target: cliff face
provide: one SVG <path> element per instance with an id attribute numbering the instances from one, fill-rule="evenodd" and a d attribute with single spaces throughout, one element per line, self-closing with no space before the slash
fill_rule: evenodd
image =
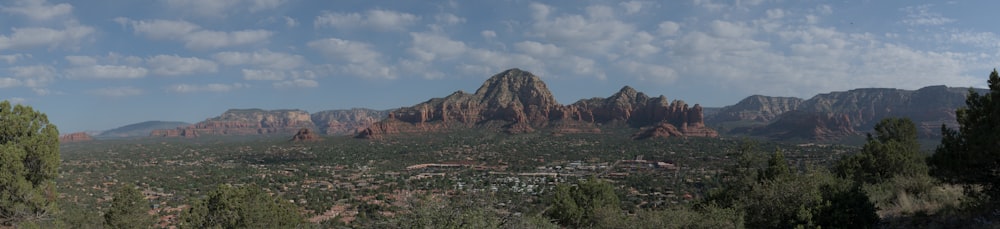
<path id="1" fill-rule="evenodd" d="M 751 121 L 767 123 L 770 122 L 782 114 L 789 111 L 797 110 L 799 106 L 803 103 L 803 99 L 791 97 L 777 97 L 757 95 L 753 95 L 748 97 L 733 105 L 724 107 L 707 120 L 711 123 L 734 121 Z"/>
<path id="2" fill-rule="evenodd" d="M 696 136 L 717 136 L 714 131 L 705 127 L 700 106 L 690 107 L 682 101 L 668 102 L 665 97 L 651 98 L 629 87 L 624 88 L 610 97 L 585 100 L 567 106 L 559 105 L 540 78 L 528 72 L 517 69 L 511 69 L 492 76 L 473 94 L 458 91 L 444 98 L 435 98 L 411 107 L 406 107 L 390 112 L 387 119 L 373 124 L 356 136 L 364 138 L 376 138 L 388 134 L 446 131 L 453 128 L 465 128 L 476 127 L 495 128 L 511 133 L 533 132 L 540 128 L 553 128 L 558 133 L 599 132 L 598 124 L 620 124 L 638 127 L 664 123 L 675 126 L 685 135 Z"/>
<path id="3" fill-rule="evenodd" d="M 351 135 L 356 134 L 368 127 L 372 124 L 387 117 L 389 112 L 369 109 L 356 108 L 347 110 L 331 110 L 318 112 L 311 115 L 311 121 L 317 126 L 319 134 L 334 135 Z"/>
<path id="4" fill-rule="evenodd" d="M 714 123 L 725 121 L 761 121 L 767 124 L 763 127 L 752 128 L 747 133 L 754 135 L 778 138 L 797 138 L 823 140 L 835 139 L 837 137 L 871 132 L 875 124 L 887 117 L 908 117 L 917 125 L 921 137 L 936 137 L 940 135 L 939 130 L 942 124 L 954 127 L 957 126 L 955 110 L 963 105 L 969 89 L 961 88 L 950 88 L 943 86 L 931 86 L 915 90 L 875 88 L 857 89 L 848 91 L 819 94 L 808 100 L 801 101 L 794 109 L 778 113 L 782 110 L 773 108 L 791 108 L 794 103 L 787 99 L 787 106 L 781 105 L 774 106 L 775 96 L 768 99 L 749 97 L 738 104 L 724 108 L 720 113 L 709 119 Z M 768 101 L 771 106 L 749 106 L 749 104 L 757 104 L 757 101 Z M 767 119 L 771 114 L 779 114 L 775 118 Z"/>
<path id="5" fill-rule="evenodd" d="M 818 140 L 822 141 L 835 139 L 846 136 L 858 134 L 852 126 L 851 120 L 845 115 L 825 114 L 813 112 L 797 111 L 790 111 L 784 113 L 773 123 L 763 128 L 753 130 L 753 135 L 777 139 L 801 139 Z"/>
<path id="6" fill-rule="evenodd" d="M 94 140 L 91 136 L 84 132 L 76 132 L 74 133 L 66 134 L 59 137 L 59 142 L 62 143 L 81 142 Z"/>
<path id="7" fill-rule="evenodd" d="M 258 109 L 230 109 L 221 115 L 189 126 L 172 129 L 153 130 L 150 135 L 160 137 L 195 137 L 201 135 L 246 135 L 269 134 L 293 134 L 302 128 L 315 128 L 310 116 L 307 112 L 299 110 L 272 110 L 270 111 Z"/>

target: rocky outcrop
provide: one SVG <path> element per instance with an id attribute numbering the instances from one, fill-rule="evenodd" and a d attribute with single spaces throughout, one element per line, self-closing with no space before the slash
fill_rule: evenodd
<path id="1" fill-rule="evenodd" d="M 797 110 L 804 100 L 799 98 L 789 97 L 777 97 L 757 95 L 753 95 L 742 100 L 736 104 L 724 107 L 715 114 L 707 118 L 709 123 L 715 123 L 737 121 L 749 121 L 766 123 L 770 122 L 782 114 L 789 111 Z"/>
<path id="2" fill-rule="evenodd" d="M 250 109 L 230 109 L 221 115 L 189 126 L 163 130 L 155 130 L 151 132 L 150 136 L 171 137 L 194 137 L 202 135 L 249 135 L 272 134 L 290 134 L 295 133 L 302 128 L 315 128 L 309 113 L 301 110 L 272 110 Z"/>
<path id="3" fill-rule="evenodd" d="M 753 130 L 752 134 L 756 136 L 761 136 L 775 139 L 794 140 L 792 139 L 809 140 L 818 140 L 823 141 L 836 139 L 847 136 L 858 134 L 852 126 L 851 120 L 846 115 L 824 114 L 815 112 L 795 111 L 790 111 L 784 113 L 773 123 L 763 128 Z"/>
<path id="4" fill-rule="evenodd" d="M 295 142 L 313 142 L 320 141 L 321 139 L 316 133 L 312 131 L 308 128 L 302 128 L 294 135 L 290 141 Z"/>
<path id="5" fill-rule="evenodd" d="M 87 141 L 92 141 L 93 139 L 90 135 L 85 132 L 76 132 L 74 133 L 66 134 L 59 137 L 59 142 L 62 143 L 80 142 Z"/>
<path id="6" fill-rule="evenodd" d="M 180 127 L 173 129 L 160 129 L 151 131 L 149 136 L 154 137 L 175 137 L 194 138 L 199 136 L 197 132 L 193 129 L 192 125 L 187 127 Z"/>
<path id="7" fill-rule="evenodd" d="M 744 131 L 752 135 L 765 136 L 775 138 L 796 138 L 820 140 L 828 140 L 840 137 L 871 132 L 875 124 L 887 117 L 908 117 L 917 125 L 921 137 L 929 138 L 940 137 L 940 125 L 957 126 L 955 110 L 963 106 L 969 88 L 949 88 L 945 86 L 932 86 L 915 90 L 909 90 L 878 88 L 869 88 L 820 94 L 800 103 L 793 113 L 786 111 L 765 126 Z M 737 120 L 759 120 L 750 116 L 730 116 Z M 748 109 L 748 113 L 775 113 L 770 111 Z M 725 120 L 723 111 L 710 120 Z"/>
<path id="8" fill-rule="evenodd" d="M 668 123 L 660 123 L 660 124 L 640 129 L 640 131 L 632 135 L 632 138 L 637 140 L 655 138 L 667 138 L 671 137 L 684 136 L 684 134 L 674 126 Z"/>
<path id="9" fill-rule="evenodd" d="M 391 112 L 385 120 L 375 123 L 356 136 L 363 138 L 376 138 L 391 134 L 447 131 L 457 128 L 479 127 L 496 129 L 510 133 L 524 133 L 545 129 L 552 130 L 554 134 L 573 133 L 590 133 L 599 132 L 598 125 L 641 127 L 661 123 L 672 125 L 684 135 L 716 137 L 716 132 L 704 126 L 702 108 L 698 105 L 691 107 L 682 101 L 669 101 L 663 96 L 652 98 L 627 86 L 610 97 L 582 100 L 570 105 L 564 106 L 557 102 L 540 78 L 528 72 L 516 68 L 502 72 L 491 77 L 473 94 L 457 91 L 443 98 L 435 98 L 413 106 L 401 108 Z"/>
<path id="10" fill-rule="evenodd" d="M 360 108 L 345 110 L 332 110 L 317 112 L 311 115 L 312 122 L 317 126 L 319 133 L 329 135 L 353 135 L 358 133 L 378 121 L 384 119 L 388 116 L 389 111 L 383 111 Z"/>

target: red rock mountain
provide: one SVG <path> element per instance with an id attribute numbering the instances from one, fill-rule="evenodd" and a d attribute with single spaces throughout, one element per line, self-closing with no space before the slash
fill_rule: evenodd
<path id="1" fill-rule="evenodd" d="M 302 128 L 315 128 L 309 113 L 301 110 L 276 110 L 246 109 L 230 109 L 221 115 L 189 126 L 172 129 L 156 130 L 152 131 L 150 135 L 156 137 L 196 137 L 200 135 L 246 135 L 269 134 L 291 134 L 295 133 Z"/>
<path id="2" fill-rule="evenodd" d="M 358 133 L 374 123 L 386 118 L 389 112 L 383 111 L 360 108 L 345 110 L 331 110 L 314 113 L 311 116 L 312 121 L 316 124 L 319 133 L 329 135 L 353 135 Z"/>
<path id="3" fill-rule="evenodd" d="M 66 134 L 59 137 L 59 142 L 62 143 L 79 142 L 86 141 L 90 141 L 94 139 L 88 134 L 84 132 L 76 132 L 74 133 Z"/>
<path id="4" fill-rule="evenodd" d="M 533 132 L 541 128 L 550 128 L 557 132 L 599 132 L 597 126 L 606 124 L 637 127 L 653 125 L 670 125 L 679 130 L 674 135 L 715 137 L 718 133 L 704 126 L 702 108 L 698 105 L 690 107 L 682 101 L 677 100 L 670 102 L 664 97 L 651 98 L 627 86 L 609 98 L 593 98 L 565 106 L 559 104 L 541 79 L 531 73 L 514 68 L 497 74 L 491 77 L 473 94 L 457 91 L 443 98 L 435 98 L 410 107 L 404 107 L 389 113 L 388 118 L 372 125 L 356 136 L 363 138 L 377 138 L 390 134 L 448 131 L 457 128 L 492 128 L 511 133 Z"/>
<path id="5" fill-rule="evenodd" d="M 316 133 L 312 131 L 308 128 L 302 128 L 294 135 L 290 141 L 295 142 L 314 142 L 322 140 Z"/>
<path id="6" fill-rule="evenodd" d="M 710 124 L 723 130 L 727 122 L 745 125 L 728 132 L 734 134 L 747 134 L 782 139 L 834 140 L 840 137 L 860 134 L 872 131 L 875 124 L 884 118 L 893 117 L 908 117 L 917 125 L 921 137 L 928 138 L 940 137 L 940 128 L 942 124 L 952 127 L 957 127 L 955 110 L 963 105 L 969 88 L 949 88 L 945 86 L 930 86 L 915 90 L 908 90 L 885 88 L 866 88 L 820 94 L 806 100 L 780 97 L 752 96 L 735 105 L 722 108 L 715 116 L 709 118 Z M 979 88 L 978 93 L 985 92 Z"/>

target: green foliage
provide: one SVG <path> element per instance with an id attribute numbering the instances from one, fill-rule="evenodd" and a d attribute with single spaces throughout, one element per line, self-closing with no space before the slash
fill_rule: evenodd
<path id="1" fill-rule="evenodd" d="M 845 157 L 837 161 L 833 169 L 838 176 L 852 179 L 858 182 L 870 184 L 883 182 L 897 176 L 915 176 L 927 173 L 928 169 L 924 162 L 924 158 L 919 151 L 915 124 L 909 118 L 887 118 L 880 121 L 875 127 L 875 135 L 869 134 L 867 142 L 860 153 Z"/>
<path id="2" fill-rule="evenodd" d="M 58 176 L 59 154 L 58 130 L 55 125 L 49 123 L 45 114 L 38 112 L 27 106 L 17 105 L 12 107 L 8 101 L 2 101 L 0 105 L 0 226 L 7 226 L 26 221 L 44 219 L 56 210 L 56 196 L 54 179 Z"/>
<path id="3" fill-rule="evenodd" d="M 438 200 L 425 197 L 417 202 L 412 204 L 405 214 L 401 214 L 396 217 L 392 223 L 394 227 L 427 228 L 498 228 L 499 224 L 499 219 L 489 206 L 478 205 L 470 200 L 463 201 L 461 200 Z"/>
<path id="4" fill-rule="evenodd" d="M 574 186 L 563 184 L 559 184 L 553 190 L 552 196 L 550 197 L 551 205 L 546 214 L 565 226 L 566 225 L 579 227 L 589 225 L 593 223 L 598 210 L 607 211 L 614 209 L 619 210 L 620 202 L 612 184 L 593 178 L 581 181 Z"/>
<path id="5" fill-rule="evenodd" d="M 960 126 L 958 131 L 942 126 L 942 140 L 934 155 L 930 158 L 931 174 L 949 183 L 974 185 L 982 187 L 982 194 L 989 198 L 987 202 L 1000 203 L 1000 144 L 1000 97 L 1000 76 L 995 68 L 988 78 L 989 92 L 981 95 L 971 90 L 966 100 L 966 107 L 958 109 L 956 113 L 958 122 Z"/>
<path id="6" fill-rule="evenodd" d="M 791 173 L 784 156 L 782 152 L 779 150 L 777 150 L 768 161 L 768 167 L 762 171 L 761 176 L 761 180 L 773 180 L 785 177 Z"/>
<path id="7" fill-rule="evenodd" d="M 305 221 L 299 213 L 297 207 L 278 197 L 273 197 L 255 185 L 248 185 L 237 187 L 226 185 L 221 185 L 208 194 L 207 198 L 197 201 L 186 211 L 181 216 L 182 220 L 181 227 L 186 228 L 295 228 L 303 225 Z"/>
<path id="8" fill-rule="evenodd" d="M 745 144 L 737 150 L 741 155 L 734 167 L 727 170 L 723 177 L 725 184 L 722 188 L 714 191 L 705 199 L 701 206 L 719 206 L 725 209 L 735 209 L 744 219 L 743 225 L 749 228 L 772 228 L 823 227 L 864 228 L 873 226 L 878 220 L 874 206 L 868 199 L 867 195 L 856 185 L 848 180 L 840 179 L 825 171 L 813 170 L 800 174 L 790 170 L 781 152 L 776 152 L 768 161 L 766 166 L 759 162 L 760 155 L 751 144 Z"/>
<path id="9" fill-rule="evenodd" d="M 152 227 L 155 222 L 154 216 L 147 213 L 150 208 L 142 193 L 132 185 L 128 184 L 119 187 L 112 196 L 111 206 L 104 212 L 104 225 L 109 228 L 145 228 Z"/>

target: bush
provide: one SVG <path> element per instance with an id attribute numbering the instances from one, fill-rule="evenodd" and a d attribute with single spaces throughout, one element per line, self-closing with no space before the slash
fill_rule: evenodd
<path id="1" fill-rule="evenodd" d="M 298 211 L 297 207 L 287 201 L 277 197 L 273 197 L 255 185 L 249 185 L 237 187 L 226 185 L 221 185 L 216 189 L 211 191 L 206 199 L 199 200 L 192 204 L 192 207 L 182 214 L 181 228 L 295 228 L 303 225 L 305 221 Z"/>

